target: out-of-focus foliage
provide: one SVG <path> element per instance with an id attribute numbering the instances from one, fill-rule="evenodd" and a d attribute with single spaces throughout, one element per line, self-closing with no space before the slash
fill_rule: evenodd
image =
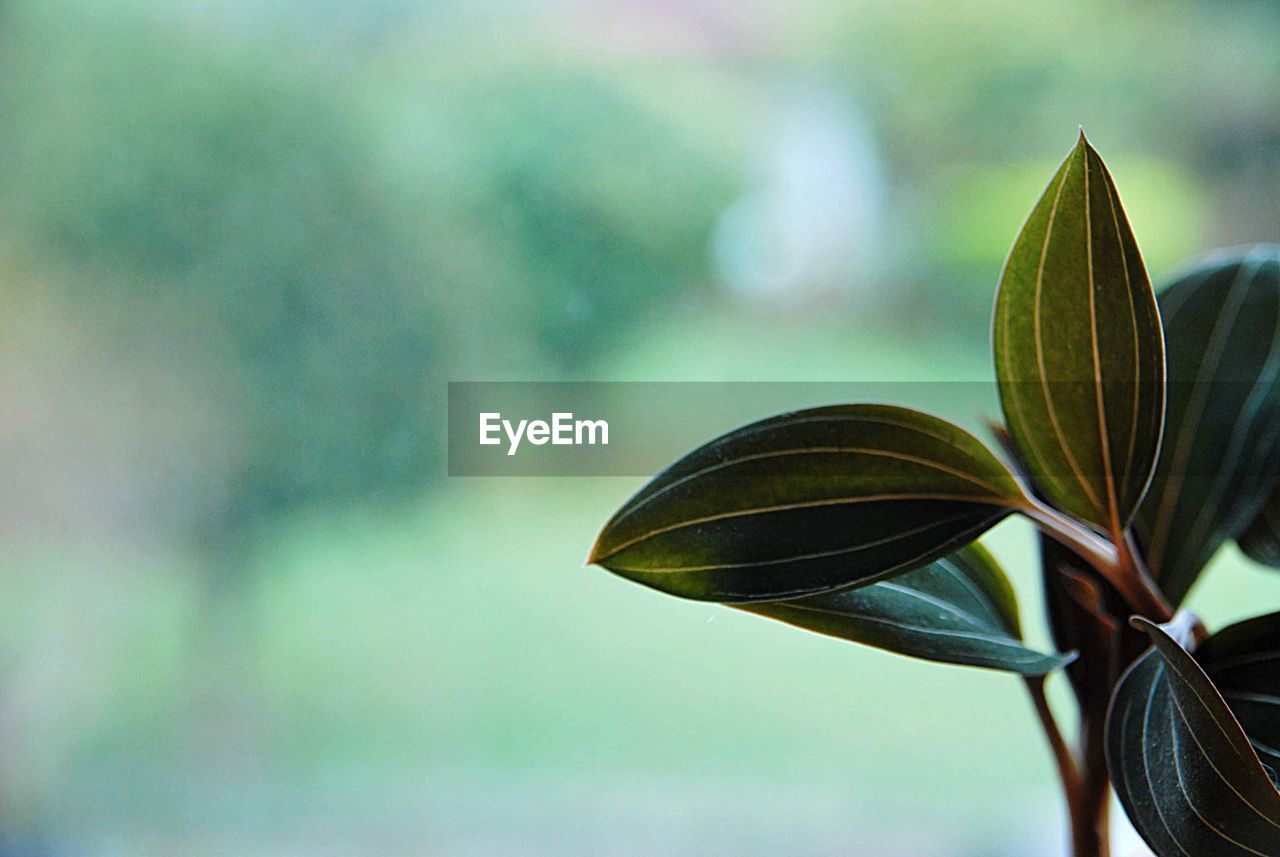
<path id="1" fill-rule="evenodd" d="M 1280 214 L 1269 191 L 1280 168 L 1280 89 L 1267 83 L 1280 76 L 1280 55 L 1267 44 L 1280 36 L 1280 6 L 1191 1 L 1119 5 L 1098 0 L 1045 6 L 1006 0 L 968 0 L 940 5 L 923 0 L 823 4 L 814 15 L 798 19 L 806 51 L 818 51 L 838 67 L 870 117 L 899 184 L 900 214 L 930 240 L 898 247 L 896 263 L 931 297 L 945 294 L 950 307 L 963 300 L 970 309 L 960 323 L 982 325 L 992 273 L 1009 248 L 997 236 L 1011 234 L 1019 223 L 1006 219 L 1011 197 L 1022 198 L 1043 186 L 1038 179 L 1059 157 L 1062 119 L 1083 125 L 1127 186 L 1124 202 L 1154 275 L 1163 276 L 1188 256 L 1187 249 L 1234 243 L 1228 236 L 1248 231 L 1257 241 L 1280 230 Z"/>
<path id="2" fill-rule="evenodd" d="M 128 318 L 148 317 L 171 331 L 168 358 L 178 363 L 217 360 L 230 394 L 218 406 L 236 443 L 204 534 L 216 541 L 252 534 L 253 525 L 283 510 L 402 485 L 420 485 L 439 459 L 439 392 L 449 353 L 511 338 L 521 367 L 583 371 L 619 331 L 680 295 L 708 286 L 706 238 L 727 198 L 725 175 L 706 153 L 670 134 L 612 85 L 587 74 L 477 78 L 424 98 L 420 118 L 434 136 L 414 138 L 400 173 L 386 160 L 344 68 L 322 68 L 291 44 L 272 56 L 139 15 L 88 11 L 81 16 L 30 7 L 13 14 L 2 44 L 7 68 L 0 86 L 6 116 L 0 198 L 6 225 L 70 271 L 71 297 L 84 312 L 114 315 L 128 337 Z"/>
<path id="3" fill-rule="evenodd" d="M 590 375 L 590 366 L 638 321 L 674 311 L 685 295 L 708 292 L 711 281 L 707 243 L 717 217 L 731 198 L 732 172 L 720 153 L 652 113 L 615 82 L 586 70 L 542 70 L 535 63 L 435 82 L 443 73 L 433 65 L 419 78 L 392 89 L 398 108 L 384 123 L 391 157 L 420 190 L 421 228 L 449 271 L 442 286 L 453 293 L 472 342 L 462 348 L 487 348 L 486 371 L 527 377 L 539 367 L 509 357 L 514 343 L 526 343 L 557 377 Z"/>
<path id="4" fill-rule="evenodd" d="M 111 316 L 114 333 L 132 338 L 129 321 L 167 326 L 162 361 L 221 361 L 218 418 L 236 438 L 219 499 L 199 526 L 215 542 L 252 533 L 251 526 L 275 511 L 397 484 L 419 484 L 435 451 L 428 439 L 436 426 L 426 410 L 428 384 L 441 380 L 440 318 L 431 305 L 418 239 L 404 228 L 402 199 L 379 172 L 359 131 L 359 116 L 345 88 L 314 70 L 310 77 L 266 57 L 252 56 L 135 19 L 115 20 L 104 11 L 78 20 L 33 14 L 18 16 L 3 42 L 6 73 L 0 78 L 7 121 L 0 192 L 7 227 L 71 272 L 69 301 L 83 314 Z"/>
<path id="5" fill-rule="evenodd" d="M 477 225 L 498 217 L 496 270 L 510 299 L 516 302 L 535 340 L 565 369 L 598 357 L 614 337 L 641 319 L 669 310 L 683 295 L 709 287 L 707 240 L 716 218 L 729 199 L 725 171 L 712 154 L 675 135 L 609 84 L 580 75 L 551 75 L 517 81 L 482 81 L 465 89 L 469 116 L 456 128 L 478 143 L 458 173 L 478 178 L 472 214 Z"/>

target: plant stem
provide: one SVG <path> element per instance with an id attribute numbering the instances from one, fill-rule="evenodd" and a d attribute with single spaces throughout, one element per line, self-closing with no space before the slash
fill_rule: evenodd
<path id="1" fill-rule="evenodd" d="M 1109 857 L 1109 817 L 1110 779 L 1104 752 L 1105 722 L 1090 722 L 1082 724 L 1081 773 L 1081 787 L 1078 806 L 1072 821 L 1074 846 L 1076 857 Z"/>
<path id="2" fill-rule="evenodd" d="M 1060 732 L 1045 692 L 1045 677 L 1026 677 L 1025 683 L 1056 763 L 1067 806 L 1073 856 L 1078 857 L 1109 857 L 1108 803 L 1109 799 L 1109 780 L 1100 742 L 1101 728 L 1082 727 L 1086 733 L 1079 763 Z"/>
<path id="3" fill-rule="evenodd" d="M 1070 804 L 1081 785 L 1080 775 L 1075 759 L 1058 726 L 1047 699 L 1045 688 L 1046 680 L 1044 676 L 1026 677 L 1025 682 L 1034 707 L 1051 749 L 1064 791 Z"/>
<path id="4" fill-rule="evenodd" d="M 1127 536 L 1113 542 L 1078 522 L 1032 497 L 1028 497 L 1025 505 L 1021 509 L 1041 530 L 1081 556 L 1119 592 L 1133 611 L 1160 623 L 1169 621 L 1172 617 L 1172 610 L 1153 582 Z"/>
<path id="5" fill-rule="evenodd" d="M 1096 566 L 1115 566 L 1119 560 L 1119 553 L 1111 542 L 1086 526 L 1054 509 L 1032 496 L 1028 496 L 1024 505 L 1020 508 L 1040 529 Z"/>
<path id="6" fill-rule="evenodd" d="M 1110 777 L 1105 758 L 1106 706 L 1082 705 L 1078 754 L 1072 752 L 1063 739 L 1045 695 L 1045 678 L 1026 679 L 1027 687 L 1054 756 L 1067 803 L 1074 857 L 1110 857 L 1109 828 Z M 1029 493 L 1021 510 L 1046 534 L 1077 554 L 1114 587 L 1131 611 L 1161 623 L 1173 620 L 1173 610 L 1150 575 L 1131 533 L 1116 522 L 1109 537 L 1051 507 Z M 1115 637 L 1111 659 L 1120 657 L 1119 638 Z M 1085 664 L 1085 669 L 1097 669 L 1101 664 Z"/>
<path id="7" fill-rule="evenodd" d="M 1152 613 L 1146 617 L 1161 623 L 1170 621 L 1174 615 L 1170 605 L 1151 576 L 1145 562 L 1136 546 L 1132 533 L 1127 530 L 1115 543 L 1119 552 L 1120 563 L 1127 576 L 1136 581 L 1144 592 Z"/>

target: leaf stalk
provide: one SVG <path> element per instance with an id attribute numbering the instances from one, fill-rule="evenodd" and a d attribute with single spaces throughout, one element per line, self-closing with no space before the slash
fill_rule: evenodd
<path id="1" fill-rule="evenodd" d="M 1114 542 L 1032 496 L 1028 496 L 1021 510 L 1045 533 L 1081 556 L 1120 593 L 1133 611 L 1160 623 L 1169 621 L 1173 614 L 1172 609 L 1151 578 L 1129 536 Z"/>

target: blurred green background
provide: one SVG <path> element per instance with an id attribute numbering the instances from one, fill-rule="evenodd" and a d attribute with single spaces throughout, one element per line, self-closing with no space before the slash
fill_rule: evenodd
<path id="1" fill-rule="evenodd" d="M 1109 163 L 1154 277 L 1211 247 L 1280 237 L 1280 7 L 1229 0 L 1155 3 L 706 0 L 119 2 L 0 0 L 0 810 L 0 854 L 830 855 L 1050 857 L 1063 849 L 1053 773 L 1016 679 L 899 659 L 703 604 L 679 603 L 580 565 L 597 527 L 639 479 L 444 477 L 446 380 L 946 381 L 990 378 L 987 327 L 996 274 L 1019 225 L 1082 123 Z M 1276 579 L 1224 554 L 1192 602 L 1213 625 L 1280 602 Z M 990 536 L 1042 641 L 1030 532 L 1009 522 Z"/>

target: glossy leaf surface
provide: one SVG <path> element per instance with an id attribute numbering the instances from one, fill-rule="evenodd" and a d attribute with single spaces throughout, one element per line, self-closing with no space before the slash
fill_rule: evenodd
<path id="1" fill-rule="evenodd" d="M 1276 568 L 1280 568 L 1280 488 L 1273 492 L 1250 524 L 1236 537 L 1239 545 L 1246 555 L 1255 561 Z"/>
<path id="2" fill-rule="evenodd" d="M 1025 502 L 1020 486 L 1004 466 L 972 435 L 941 419 L 911 409 L 882 405 L 838 405 L 783 414 L 733 431 L 692 452 L 651 481 L 613 516 L 603 529 L 589 559 L 631 580 L 683 597 L 728 602 L 768 601 L 819 593 L 870 582 L 920 566 L 963 546 Z"/>
<path id="3" fill-rule="evenodd" d="M 1243 251 L 1215 255 L 1199 263 L 1159 294 L 1166 339 L 1168 386 L 1167 422 L 1164 449 L 1150 490 L 1137 519 L 1150 571 L 1173 604 L 1181 601 L 1220 545 L 1253 521 L 1280 471 L 1277 438 L 1280 434 L 1280 246 L 1262 245 Z"/>
<path id="4" fill-rule="evenodd" d="M 916 570 L 862 587 L 787 601 L 756 604 L 740 608 L 812 631 L 926 660 L 1003 670 L 1030 676 L 1044 675 L 1072 660 L 1070 656 L 1049 655 L 1028 648 L 1022 643 L 1016 599 L 1007 577 L 987 551 L 976 543 Z"/>
<path id="5" fill-rule="evenodd" d="M 1159 449 L 1164 406 L 1164 355 L 1158 311 L 1142 259 L 1106 166 L 1082 135 L 1029 217 L 1011 251 L 999 284 L 993 328 L 996 368 L 1005 420 L 1034 481 L 1054 505 L 1104 530 L 1118 534 L 1127 524 L 1147 488 Z"/>
<path id="6" fill-rule="evenodd" d="M 1135 663 L 1119 682 L 1108 718 L 1107 757 L 1116 791 L 1132 823 L 1158 857 L 1236 857 L 1280 854 L 1280 796 L 1227 703 L 1201 667 L 1170 634 L 1168 629 L 1135 617 L 1134 622 L 1151 636 L 1155 647 Z"/>

